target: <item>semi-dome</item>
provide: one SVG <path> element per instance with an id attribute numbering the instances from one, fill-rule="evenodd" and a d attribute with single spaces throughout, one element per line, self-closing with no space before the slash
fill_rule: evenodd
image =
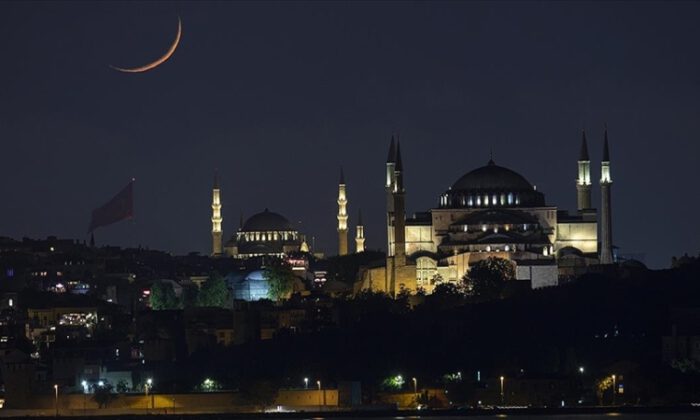
<path id="1" fill-rule="evenodd" d="M 291 223 L 283 216 L 277 213 L 269 211 L 267 208 L 262 212 L 258 213 L 248 218 L 241 229 L 242 232 L 252 232 L 275 231 L 289 231 L 293 230 Z"/>
<path id="2" fill-rule="evenodd" d="M 452 190 L 486 190 L 521 191 L 529 191 L 534 189 L 532 185 L 520 174 L 510 169 L 496 165 L 494 161 L 490 160 L 487 165 L 473 170 L 460 177 L 452 186 Z"/>
<path id="3" fill-rule="evenodd" d="M 545 205 L 544 195 L 536 190 L 534 186 L 524 177 L 511 169 L 496 165 L 494 161 L 490 160 L 487 165 L 470 171 L 458 179 L 447 192 L 440 197 L 440 208 L 455 208 L 472 207 L 476 208 L 507 207 L 536 207 Z"/>

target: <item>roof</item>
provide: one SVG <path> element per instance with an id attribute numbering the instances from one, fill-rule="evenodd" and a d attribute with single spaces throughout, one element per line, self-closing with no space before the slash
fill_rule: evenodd
<path id="1" fill-rule="evenodd" d="M 277 213 L 269 211 L 267 208 L 262 212 L 258 213 L 248 218 L 241 229 L 244 232 L 267 231 L 293 231 L 294 229 L 288 219 Z"/>
<path id="2" fill-rule="evenodd" d="M 501 191 L 507 192 L 526 191 L 531 191 L 535 189 L 530 182 L 518 173 L 510 169 L 496 165 L 494 161 L 490 160 L 487 165 L 473 170 L 460 177 L 452 186 L 452 190 Z"/>

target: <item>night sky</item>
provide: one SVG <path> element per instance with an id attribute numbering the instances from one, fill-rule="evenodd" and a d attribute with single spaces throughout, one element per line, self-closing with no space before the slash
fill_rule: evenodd
<path id="1" fill-rule="evenodd" d="M 643 254 L 651 267 L 668 267 L 672 255 L 698 252 L 700 89 L 700 3 L 433 3 L 164 3 L 0 3 L 0 8 L 0 235 L 17 238 L 55 236 L 85 239 L 91 210 L 105 202 L 135 177 L 135 220 L 97 230 L 96 243 L 148 247 L 179 253 L 211 251 L 211 187 L 215 167 L 221 175 L 225 238 L 236 230 L 241 212 L 246 217 L 267 207 L 283 214 L 316 240 L 317 250 L 336 253 L 336 201 L 339 166 L 345 167 L 352 236 L 358 208 L 362 208 L 368 248 L 384 247 L 384 163 L 391 132 L 401 132 L 408 213 L 435 207 L 439 195 L 465 172 L 487 163 L 492 148 L 495 162 L 518 171 L 545 193 L 547 202 L 566 209 L 575 209 L 576 164 L 582 127 L 587 128 L 594 180 L 593 200 L 598 206 L 603 124 L 608 123 L 612 157 L 614 241 L 623 254 Z M 174 39 L 179 15 L 183 25 L 182 43 L 169 61 L 147 74 L 123 74 L 108 66 L 140 66 L 162 55 Z"/>

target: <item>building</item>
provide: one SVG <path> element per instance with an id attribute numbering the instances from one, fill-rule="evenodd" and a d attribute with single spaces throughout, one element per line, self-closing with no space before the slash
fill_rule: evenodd
<path id="1" fill-rule="evenodd" d="M 455 181 L 450 188 L 439 196 L 437 206 L 408 218 L 405 213 L 405 190 L 403 182 L 403 165 L 399 141 L 392 137 L 386 164 L 387 242 L 387 258 L 385 267 L 370 268 L 363 272 L 359 289 L 371 289 L 395 295 L 404 289 L 415 292 L 419 287 L 429 293 L 442 281 L 458 281 L 468 272 L 470 265 L 489 257 L 499 257 L 513 261 L 516 266 L 516 279 L 530 281 L 533 288 L 557 285 L 560 278 L 579 274 L 592 264 L 609 264 L 614 262 L 612 242 L 610 192 L 611 179 L 607 129 L 605 133 L 601 183 L 602 202 L 601 229 L 602 242 L 599 250 L 598 233 L 598 211 L 591 206 L 590 162 L 586 137 L 584 131 L 578 160 L 577 197 L 577 211 L 570 213 L 546 201 L 544 193 L 521 174 L 507 167 L 499 165 L 492 158 L 483 166 L 469 171 Z"/>
<path id="2" fill-rule="evenodd" d="M 285 257 L 288 253 L 299 251 L 304 243 L 302 235 L 294 228 L 287 218 L 277 213 L 265 209 L 265 210 L 252 216 L 245 221 L 238 230 L 224 246 L 225 255 L 243 259 L 264 256 Z"/>

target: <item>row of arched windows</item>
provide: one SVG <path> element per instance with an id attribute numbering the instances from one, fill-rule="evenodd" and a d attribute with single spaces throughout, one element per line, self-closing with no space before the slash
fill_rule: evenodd
<path id="1" fill-rule="evenodd" d="M 445 206 L 458 205 L 470 207 L 505 206 L 520 205 L 520 198 L 518 194 L 510 192 L 512 193 L 472 194 L 467 195 L 465 194 L 445 194 L 440 197 L 440 205 L 444 207 Z"/>
<path id="2" fill-rule="evenodd" d="M 288 240 L 297 240 L 298 236 L 298 233 L 293 231 L 282 231 L 280 232 L 277 231 L 273 232 L 238 232 L 238 240 L 249 241 L 247 242 L 253 241 L 258 242 Z"/>

